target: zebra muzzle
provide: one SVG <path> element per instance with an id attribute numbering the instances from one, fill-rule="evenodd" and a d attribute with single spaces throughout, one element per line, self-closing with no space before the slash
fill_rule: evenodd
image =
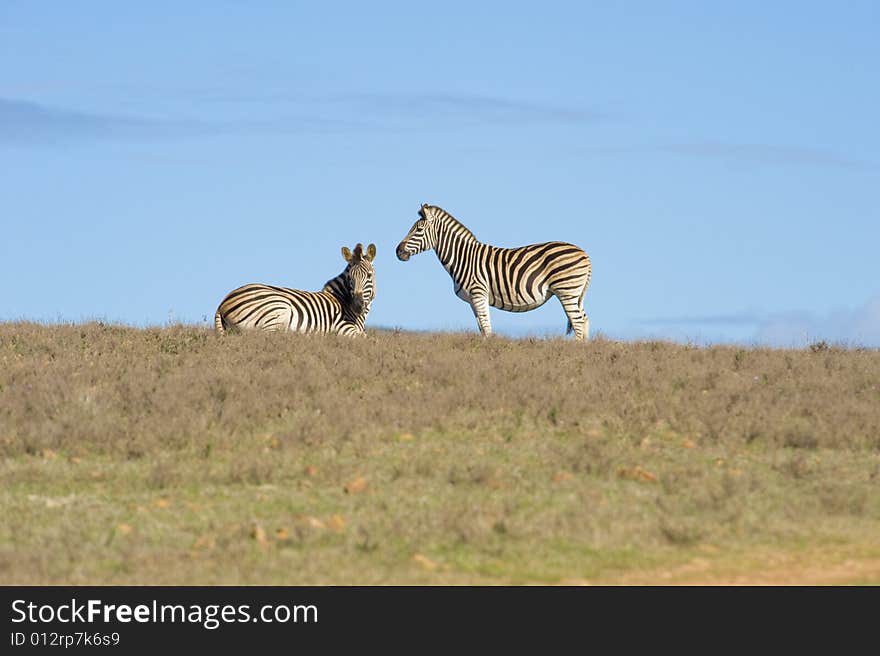
<path id="1" fill-rule="evenodd" d="M 363 311 L 364 305 L 362 296 L 356 294 L 352 299 L 352 308 L 355 314 L 359 314 Z"/>
<path id="2" fill-rule="evenodd" d="M 398 246 L 396 253 L 399 260 L 402 261 L 406 261 L 410 258 L 410 254 L 401 246 Z"/>

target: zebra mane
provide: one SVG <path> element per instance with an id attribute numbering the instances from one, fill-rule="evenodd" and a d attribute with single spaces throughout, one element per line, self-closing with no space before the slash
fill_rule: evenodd
<path id="1" fill-rule="evenodd" d="M 423 214 L 425 209 L 430 209 L 434 215 L 435 219 L 441 220 L 446 227 L 451 227 L 457 235 L 476 240 L 477 239 L 473 232 L 448 212 L 438 206 L 428 205 L 424 205 L 420 211 Z"/>
<path id="2" fill-rule="evenodd" d="M 350 263 L 340 274 L 329 280 L 325 284 L 322 291 L 331 293 L 345 305 L 351 301 L 351 295 L 345 274 L 350 269 Z"/>

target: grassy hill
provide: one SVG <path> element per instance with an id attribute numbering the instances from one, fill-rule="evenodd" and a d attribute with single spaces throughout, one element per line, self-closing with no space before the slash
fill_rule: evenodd
<path id="1" fill-rule="evenodd" d="M 803 351 L 724 347 L 696 348 L 652 342 L 480 339 L 476 335 L 376 332 L 363 339 L 250 334 L 216 335 L 204 328 L 180 326 L 144 330 L 101 324 L 51 326 L 5 322 L 0 330 L 0 583 L 323 584 L 444 583 L 674 583 L 679 582 L 880 583 L 880 350 L 832 349 L 820 344 Z"/>

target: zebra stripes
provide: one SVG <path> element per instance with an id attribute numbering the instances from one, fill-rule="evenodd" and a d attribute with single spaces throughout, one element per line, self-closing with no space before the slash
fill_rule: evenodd
<path id="1" fill-rule="evenodd" d="M 397 258 L 405 262 L 413 255 L 433 248 L 440 261 L 453 280 L 456 295 L 470 304 L 483 335 L 492 334 L 489 312 L 489 306 L 512 312 L 525 312 L 541 306 L 554 294 L 559 299 L 568 318 L 568 332 L 574 331 L 576 340 L 586 340 L 589 335 L 589 321 L 583 309 L 583 299 L 591 278 L 591 263 L 587 254 L 578 246 L 562 242 L 550 242 L 513 248 L 502 248 L 479 242 L 472 232 L 442 208 L 424 204 L 419 211 L 419 218 L 397 248 Z"/>
<path id="2" fill-rule="evenodd" d="M 344 271 L 326 283 L 321 292 L 311 292 L 260 284 L 248 284 L 233 290 L 221 302 L 215 314 L 215 328 L 219 333 L 231 328 L 277 331 L 335 333 L 348 336 L 364 334 L 364 326 L 375 292 L 375 278 L 373 262 L 376 252 L 376 245 L 370 244 L 364 253 L 362 244 L 357 244 L 353 252 L 345 246 L 341 250 L 347 265 Z"/>

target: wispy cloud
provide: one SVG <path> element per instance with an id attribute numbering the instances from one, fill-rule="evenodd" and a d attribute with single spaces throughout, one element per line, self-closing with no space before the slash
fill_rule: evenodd
<path id="1" fill-rule="evenodd" d="M 759 315 L 749 312 L 721 315 L 692 315 L 677 317 L 647 318 L 638 320 L 639 324 L 651 326 L 692 326 L 690 325 L 705 326 L 744 325 L 760 323 L 761 319 Z"/>
<path id="2" fill-rule="evenodd" d="M 868 166 L 866 162 L 861 161 L 823 150 L 795 146 L 752 143 L 729 143 L 709 141 L 696 141 L 698 142 L 676 143 L 655 146 L 654 150 L 665 153 L 735 162 L 782 165 L 790 164 L 847 168 L 862 168 Z"/>
<path id="3" fill-rule="evenodd" d="M 377 128 L 406 128 L 423 122 L 438 127 L 496 124 L 554 122 L 570 123 L 595 121 L 608 118 L 607 114 L 591 108 L 562 106 L 526 101 L 499 96 L 472 94 L 387 94 L 355 93 L 321 96 L 309 96 L 283 91 L 269 91 L 263 93 L 245 94 L 208 93 L 200 95 L 203 100 L 235 104 L 269 106 L 281 110 L 295 108 L 300 111 L 336 117 L 369 117 Z"/>
<path id="4" fill-rule="evenodd" d="M 715 141 L 694 141 L 674 143 L 648 143 L 619 146 L 598 146 L 576 149 L 577 154 L 595 156 L 612 156 L 653 155 L 676 156 L 716 161 L 729 164 L 746 165 L 798 166 L 850 169 L 876 169 L 876 163 L 845 156 L 834 152 L 813 148 L 789 145 L 749 143 L 730 143 Z"/>
<path id="5" fill-rule="evenodd" d="M 0 144 L 26 145 L 95 140 L 140 140 L 168 138 L 208 136 L 239 133 L 281 133 L 314 132 L 362 127 L 363 123 L 334 118 L 291 115 L 278 118 L 259 118 L 217 121 L 182 119 L 163 119 L 127 116 L 109 113 L 87 112 L 45 105 L 33 102 L 0 98 Z"/>
<path id="6" fill-rule="evenodd" d="M 78 111 L 53 107 L 27 101 L 0 99 L 0 142 L 25 144 L 77 139 L 123 139 L 168 136 L 204 131 L 206 127 L 198 122 L 157 120 Z"/>
<path id="7" fill-rule="evenodd" d="M 496 125 L 549 122 L 576 122 L 597 120 L 603 116 L 592 110 L 551 106 L 488 96 L 438 95 L 389 96 L 362 94 L 307 98 L 282 94 L 252 97 L 212 97 L 216 100 L 261 105 L 230 120 L 204 120 L 153 118 L 76 110 L 17 99 L 0 98 L 0 144 L 27 145 L 90 140 L 135 140 L 218 135 L 240 133 L 289 133 L 340 131 L 376 131 L 481 125 Z"/>
<path id="8" fill-rule="evenodd" d="M 341 96 L 327 100 L 334 103 L 351 105 L 356 108 L 366 109 L 390 120 L 442 120 L 464 123 L 480 123 L 561 122 L 569 123 L 594 121 L 606 118 L 606 115 L 592 109 L 556 106 L 501 97 L 474 95 L 435 94 L 415 95 L 382 95 L 365 94 Z"/>

